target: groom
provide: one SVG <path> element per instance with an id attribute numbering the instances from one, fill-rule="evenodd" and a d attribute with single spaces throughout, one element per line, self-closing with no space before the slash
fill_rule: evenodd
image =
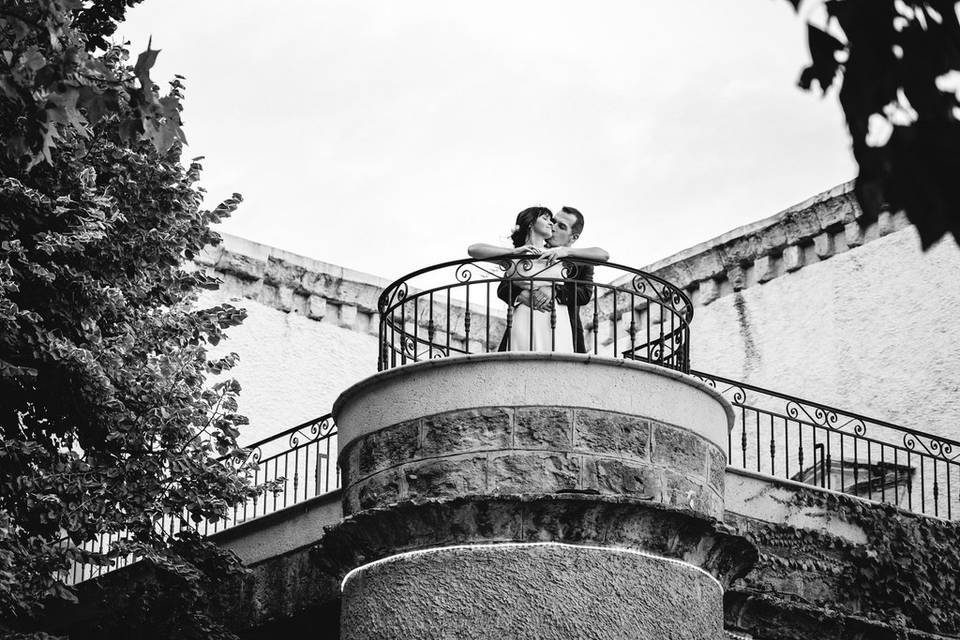
<path id="1" fill-rule="evenodd" d="M 572 207 L 565 206 L 553 215 L 553 236 L 546 241 L 549 248 L 540 253 L 542 258 L 562 260 L 569 271 L 568 280 L 556 288 L 556 301 L 565 306 L 573 335 L 575 352 L 587 353 L 579 307 L 588 303 L 592 299 L 594 266 L 575 262 L 577 257 L 605 261 L 609 259 L 609 254 L 604 249 L 594 248 L 576 249 L 572 247 L 583 231 L 584 217 L 581 212 Z M 510 280 L 503 280 L 498 287 L 498 297 L 509 305 L 524 304 L 536 310 L 548 312 L 553 302 L 550 296 L 540 291 L 531 291 L 512 286 Z M 504 335 L 498 350 L 508 351 L 508 335 Z"/>

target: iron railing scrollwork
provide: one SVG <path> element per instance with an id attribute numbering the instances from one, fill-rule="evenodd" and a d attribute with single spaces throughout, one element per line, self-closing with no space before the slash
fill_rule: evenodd
<path id="1" fill-rule="evenodd" d="M 735 425 L 728 435 L 728 464 L 733 467 L 798 481 L 874 500 L 892 503 L 902 508 L 922 514 L 949 519 L 960 518 L 960 442 L 725 378 L 692 370 L 692 375 L 719 391 L 735 408 Z"/>
<path id="2" fill-rule="evenodd" d="M 297 504 L 339 488 L 340 478 L 337 463 L 337 427 L 330 413 L 287 429 L 245 447 L 248 452 L 245 459 L 235 461 L 237 465 L 251 463 L 254 467 L 252 480 L 255 485 L 270 485 L 274 490 L 264 492 L 232 508 L 225 517 L 214 521 L 205 520 L 192 525 L 202 534 L 210 535 Z M 75 584 L 127 565 L 136 560 L 132 555 L 119 559 L 109 566 L 74 563 L 65 579 L 68 584 Z M 123 533 L 100 536 L 84 544 L 83 550 L 105 554 L 113 543 L 126 538 Z M 167 516 L 156 525 L 172 535 L 181 530 L 182 523 L 191 521 L 185 513 L 183 518 Z"/>
<path id="3" fill-rule="evenodd" d="M 423 268 L 393 282 L 383 291 L 378 304 L 380 319 L 379 332 L 378 371 L 429 359 L 498 351 L 503 343 L 508 350 L 573 351 L 572 345 L 562 343 L 568 334 L 558 323 L 566 322 L 571 304 L 585 329 L 583 349 L 590 354 L 640 360 L 683 371 L 689 371 L 690 326 L 694 307 L 683 291 L 657 276 L 618 264 L 588 260 L 550 264 L 532 254 L 483 260 L 461 259 Z M 546 301 L 542 316 L 521 309 L 516 299 L 524 290 L 541 292 Z M 593 278 L 584 276 L 588 266 L 593 270 Z M 533 345 L 535 334 L 543 342 Z M 526 328 L 519 322 L 530 322 Z"/>

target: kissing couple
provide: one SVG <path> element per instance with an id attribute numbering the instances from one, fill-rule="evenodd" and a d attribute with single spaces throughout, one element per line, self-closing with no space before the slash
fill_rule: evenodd
<path id="1" fill-rule="evenodd" d="M 526 208 L 518 214 L 510 236 L 513 248 L 480 243 L 471 245 L 467 252 L 474 259 L 490 259 L 529 254 L 537 256 L 532 260 L 513 260 L 498 288 L 498 297 L 508 305 L 508 329 L 500 343 L 498 351 L 552 351 L 570 353 L 587 353 L 578 307 L 588 303 L 593 297 L 594 265 L 577 262 L 577 258 L 598 261 L 609 261 L 609 253 L 600 247 L 581 248 L 573 246 L 581 234 L 584 226 L 584 214 L 572 207 L 564 206 L 555 213 L 544 207 Z M 566 308 L 565 318 L 558 317 L 557 304 Z"/>

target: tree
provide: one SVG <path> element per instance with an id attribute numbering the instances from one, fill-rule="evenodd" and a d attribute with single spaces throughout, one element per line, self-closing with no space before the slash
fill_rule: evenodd
<path id="1" fill-rule="evenodd" d="M 950 73 L 960 73 L 960 25 L 957 0 L 831 0 L 824 3 L 827 17 L 825 29 L 808 23 L 809 45 L 812 62 L 801 74 L 800 86 L 810 90 L 815 81 L 825 94 L 835 80 L 840 86 L 838 94 L 851 135 L 854 156 L 859 165 L 855 192 L 867 219 L 875 219 L 881 210 L 903 210 L 918 230 L 924 250 L 948 233 L 960 244 L 960 109 L 955 78 L 951 87 Z M 802 0 L 788 0 L 798 10 Z"/>
<path id="2" fill-rule="evenodd" d="M 212 211 L 202 211 L 198 161 L 181 165 L 180 77 L 162 97 L 148 75 L 158 53 L 149 47 L 131 68 L 126 49 L 105 43 L 128 7 L 139 1 L 20 0 L 4 2 L 0 12 L 0 268 L 0 635 L 56 630 L 47 610 L 77 597 L 61 574 L 73 562 L 102 564 L 131 553 L 143 558 L 166 576 L 155 596 L 174 606 L 133 608 L 115 615 L 128 632 L 150 637 L 211 637 L 231 635 L 205 611 L 204 590 L 238 568 L 237 561 L 194 531 L 196 521 L 221 518 L 229 507 L 253 495 L 245 452 L 237 446 L 238 427 L 247 421 L 237 413 L 238 384 L 232 380 L 207 381 L 235 364 L 236 354 L 209 361 L 206 351 L 245 316 L 231 305 L 194 309 L 197 288 L 216 288 L 217 281 L 183 266 L 200 250 L 221 240 L 209 227 L 234 211 L 241 198 L 235 194 Z M 83 550 L 82 545 L 107 533 L 127 538 L 102 553 Z M 176 533 L 158 524 L 173 520 Z"/>

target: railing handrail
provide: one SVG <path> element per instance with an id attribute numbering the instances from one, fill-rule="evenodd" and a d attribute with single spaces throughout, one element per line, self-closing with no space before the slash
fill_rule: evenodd
<path id="1" fill-rule="evenodd" d="M 563 259 L 547 263 L 536 254 L 524 253 L 482 258 L 460 258 L 421 268 L 392 281 L 378 297 L 379 327 L 378 370 L 429 359 L 489 352 L 498 349 L 525 351 L 576 351 L 617 358 L 641 360 L 686 372 L 689 368 L 690 325 L 695 312 L 691 301 L 684 291 L 661 277 L 623 264 L 586 258 Z M 548 319 L 529 311 L 519 325 L 513 320 L 521 308 L 515 297 L 523 288 L 547 293 L 547 304 L 534 310 L 549 315 Z M 504 294 L 504 283 L 518 283 L 511 293 Z M 569 317 L 573 335 L 564 328 L 562 317 Z M 506 303 L 506 315 L 496 313 L 502 303 Z M 580 315 L 592 310 L 591 320 Z"/>
<path id="2" fill-rule="evenodd" d="M 240 448 L 252 451 L 270 442 L 281 438 L 286 435 L 294 433 L 302 429 L 332 418 L 332 413 L 329 412 L 319 417 L 307 421 L 293 427 L 288 428 L 280 432 L 248 445 L 244 445 Z"/>
<path id="3" fill-rule="evenodd" d="M 535 260 L 540 257 L 536 254 L 525 253 L 521 254 L 505 254 L 483 259 L 465 258 L 452 260 L 421 268 L 396 279 L 385 288 L 378 299 L 378 310 L 382 314 L 390 304 L 390 295 L 393 290 L 401 288 L 407 282 L 419 276 L 448 267 L 482 263 L 504 264 L 505 261 Z M 683 315 L 688 325 L 692 320 L 694 313 L 692 301 L 679 287 L 656 275 L 639 269 L 618 263 L 578 257 L 559 261 L 594 266 L 601 266 L 621 270 L 634 275 L 643 276 L 668 288 L 685 303 L 682 310 L 670 307 L 672 311 Z M 562 279 L 540 278 L 534 276 L 530 278 L 522 277 L 515 279 L 522 280 L 530 279 L 547 281 L 552 280 L 578 282 L 576 278 Z M 622 285 L 612 283 L 592 283 L 614 289 Z M 491 275 L 491 282 L 509 278 Z M 473 282 L 485 282 L 485 279 Z M 424 293 L 417 290 L 417 294 Z"/>
<path id="4" fill-rule="evenodd" d="M 892 423 L 888 421 L 870 417 L 822 403 L 798 397 L 716 375 L 691 369 L 690 375 L 704 377 L 745 389 L 819 408 L 829 413 L 845 416 L 871 424 L 914 435 L 937 440 L 948 445 L 960 448 L 960 441 Z M 839 431 L 828 424 L 815 424 L 816 426 Z"/>

